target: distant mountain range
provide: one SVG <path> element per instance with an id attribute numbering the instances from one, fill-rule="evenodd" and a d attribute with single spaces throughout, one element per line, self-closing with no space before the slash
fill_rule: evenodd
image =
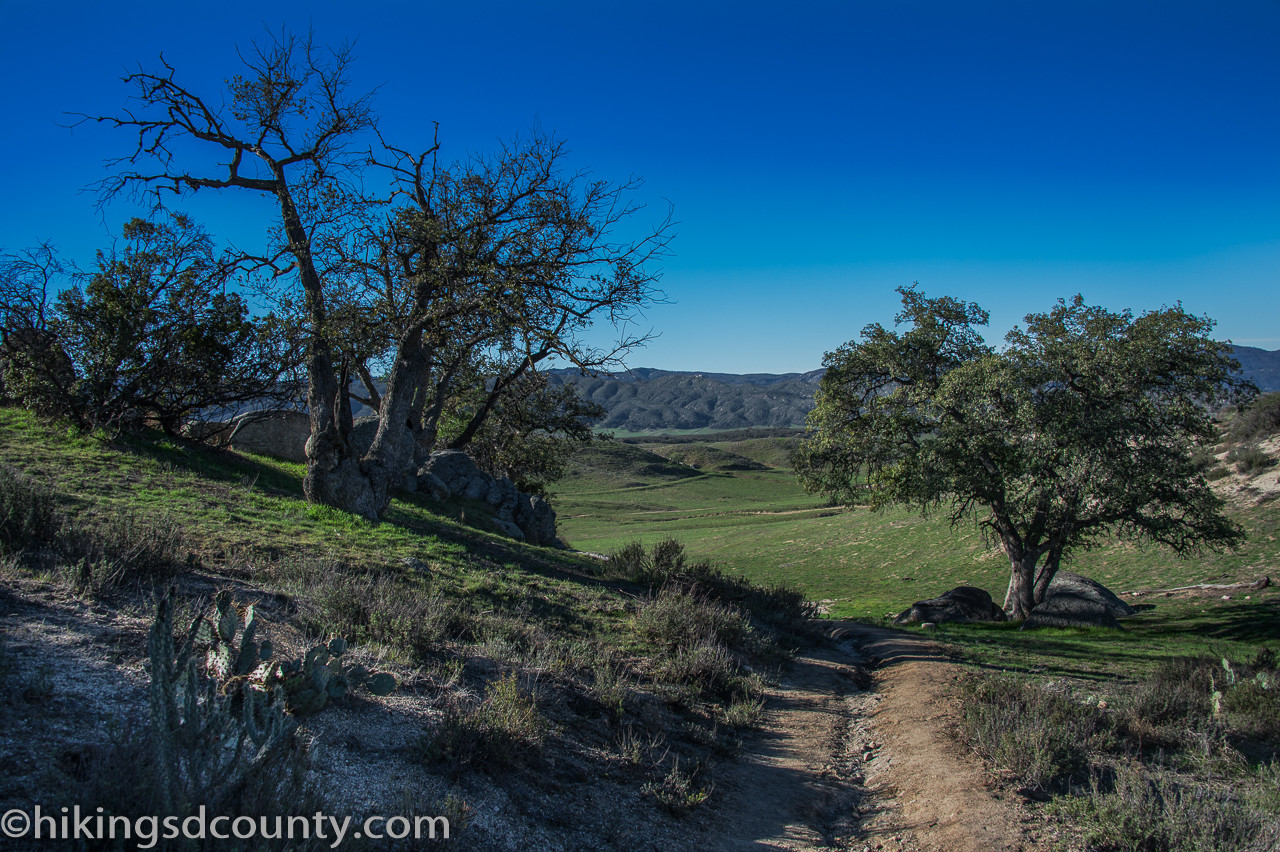
<path id="1" fill-rule="evenodd" d="M 1280 350 L 1270 351 L 1248 346 L 1233 346 L 1234 354 L 1241 365 L 1241 372 L 1256 383 L 1261 391 L 1266 392 L 1280 391 Z"/>
<path id="2" fill-rule="evenodd" d="M 596 428 L 636 432 L 671 430 L 801 427 L 814 404 L 814 395 L 824 370 L 782 374 L 736 374 L 670 371 L 647 368 L 638 368 L 625 372 L 586 378 L 569 369 L 548 371 L 553 381 L 575 383 L 583 396 L 603 406 L 609 412 Z M 1233 349 L 1245 376 L 1253 380 L 1263 392 L 1280 391 L 1280 352 L 1238 345 Z"/>
<path id="3" fill-rule="evenodd" d="M 582 396 L 603 406 L 609 412 L 596 428 L 634 432 L 697 429 L 727 430 L 745 428 L 802 426 L 813 405 L 821 370 L 806 373 L 737 375 L 730 374 L 669 371 L 638 367 L 625 373 L 616 373 L 595 377 L 583 377 L 573 370 L 551 370 L 553 381 L 576 383 Z"/>

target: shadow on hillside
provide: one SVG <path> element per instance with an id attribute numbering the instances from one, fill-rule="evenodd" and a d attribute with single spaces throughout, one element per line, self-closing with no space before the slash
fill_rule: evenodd
<path id="1" fill-rule="evenodd" d="M 1124 630 L 1088 629 L 1021 631 L 1016 624 L 971 626 L 961 630 L 951 629 L 941 638 L 959 647 L 970 665 L 978 669 L 1059 676 L 1098 681 L 1116 679 L 1151 663 L 1153 642 L 1186 649 L 1185 655 L 1212 653 L 1204 647 L 1206 640 L 1258 644 L 1280 643 L 1280 600 L 1215 604 L 1204 613 L 1158 613 L 1158 607 L 1123 622 Z M 1170 657 L 1179 653 L 1171 650 Z"/>

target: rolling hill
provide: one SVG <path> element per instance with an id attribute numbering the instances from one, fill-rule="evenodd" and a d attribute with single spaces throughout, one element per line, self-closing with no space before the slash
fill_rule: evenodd
<path id="1" fill-rule="evenodd" d="M 548 371 L 554 382 L 576 384 L 584 397 L 603 406 L 608 412 L 597 428 L 637 433 L 682 430 L 718 431 L 748 428 L 803 427 L 807 413 L 813 408 L 815 394 L 823 369 L 802 373 L 744 375 L 638 368 L 623 372 L 584 377 L 572 369 Z M 1255 381 L 1263 392 L 1280 391 L 1280 352 L 1238 345 L 1233 349 L 1245 376 Z"/>

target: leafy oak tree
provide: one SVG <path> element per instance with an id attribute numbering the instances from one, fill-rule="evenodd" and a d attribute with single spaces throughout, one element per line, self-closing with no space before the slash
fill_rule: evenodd
<path id="1" fill-rule="evenodd" d="M 242 53 L 243 72 L 229 80 L 226 92 L 203 97 L 179 83 L 172 65 L 128 74 L 124 81 L 136 88 L 132 104 L 119 115 L 86 117 L 133 133 L 135 143 L 103 187 L 104 197 L 134 191 L 162 206 L 169 198 L 205 190 L 261 193 L 274 200 L 278 216 L 271 249 L 241 262 L 271 271 L 283 284 L 281 308 L 305 330 L 310 435 L 304 489 L 308 499 L 374 518 L 384 510 L 405 472 L 435 439 L 438 408 L 450 394 L 452 375 L 465 369 L 477 352 L 511 350 L 518 340 L 528 342 L 528 359 L 515 359 L 515 367 L 554 354 L 585 367 L 606 362 L 609 354 L 590 352 L 579 343 L 579 331 L 599 318 L 621 327 L 656 296 L 657 273 L 646 267 L 667 245 L 669 220 L 626 240 L 613 234 L 639 210 L 627 200 L 635 183 L 616 185 L 565 170 L 563 144 L 536 136 L 489 157 L 440 167 L 435 139 L 419 154 L 387 144 L 379 136 L 369 96 L 351 92 L 349 49 L 328 50 L 285 33 Z M 376 436 L 366 452 L 355 443 L 350 390 L 353 377 L 362 378 L 379 417 Z M 370 363 L 385 375 L 385 389 L 375 390 Z M 637 341 L 622 339 L 620 351 Z"/>
<path id="2" fill-rule="evenodd" d="M 862 338 L 827 354 L 808 437 L 796 455 L 797 470 L 805 486 L 846 502 L 867 502 L 875 509 L 898 504 L 924 511 L 942 508 L 954 526 L 972 519 L 1004 550 L 1012 570 L 1005 608 L 1015 618 L 1024 618 L 1043 598 L 1063 559 L 1108 537 L 1155 542 L 1181 554 L 1238 545 L 1243 531 L 1230 521 L 1193 460 L 1194 449 L 1214 436 L 1207 404 L 1228 394 L 1247 395 L 1253 388 L 1240 378 L 1228 345 L 1208 338 L 1213 324 L 1176 306 L 1138 315 L 1085 305 L 1080 296 L 1027 319 L 1007 335 L 1003 350 L 986 345 L 977 330 L 989 317 L 978 305 L 949 298 L 928 299 L 914 287 L 900 288 L 903 308 L 892 331 L 874 323 L 863 329 Z"/>
<path id="3" fill-rule="evenodd" d="M 230 289 L 208 234 L 187 216 L 176 214 L 161 220 L 132 219 L 123 226 L 123 243 L 98 253 L 95 272 L 86 274 L 59 260 L 50 247 L 0 257 L 0 356 L 4 361 L 6 391 L 10 398 L 39 412 L 71 420 L 86 428 L 121 429 L 153 424 L 172 434 L 188 419 L 209 410 L 297 398 L 290 370 L 297 362 L 291 357 L 285 334 L 274 316 L 251 319 L 246 301 Z"/>

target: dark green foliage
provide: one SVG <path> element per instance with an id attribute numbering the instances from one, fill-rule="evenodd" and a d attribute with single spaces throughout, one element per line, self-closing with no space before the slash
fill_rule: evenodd
<path id="1" fill-rule="evenodd" d="M 63 523 L 62 515 L 57 509 L 55 497 L 50 490 L 8 466 L 0 465 L 0 553 L 12 553 L 31 545 L 51 542 L 59 532 Z"/>
<path id="2" fill-rule="evenodd" d="M 1027 315 L 1025 329 L 1014 327 L 999 351 L 977 333 L 989 316 L 980 306 L 950 298 L 928 299 L 914 287 L 902 288 L 901 333 L 876 324 L 864 328 L 862 338 L 828 354 L 808 437 L 794 458 L 804 486 L 847 503 L 866 501 L 874 508 L 903 505 L 923 511 L 942 507 L 954 525 L 973 520 L 1003 547 L 1012 567 L 1009 606 L 1014 618 L 1024 618 L 1042 599 L 1063 557 L 1115 536 L 1165 545 L 1180 554 L 1239 545 L 1244 534 L 1222 513 L 1222 502 L 1209 488 L 1192 454 L 1215 436 L 1205 402 L 1251 390 L 1239 377 L 1228 345 L 1209 339 L 1212 322 L 1174 307 L 1135 315 L 1085 305 L 1080 295 L 1044 313 Z"/>
<path id="3" fill-rule="evenodd" d="M 603 407 L 580 397 L 575 386 L 551 384 L 543 373 L 529 370 L 498 387 L 485 391 L 495 380 L 478 377 L 475 385 L 460 394 L 461 398 L 442 422 L 441 435 L 444 443 L 451 448 L 465 448 L 481 469 L 493 476 L 509 478 L 524 493 L 545 494 L 547 487 L 563 477 L 570 459 L 579 449 L 592 443 L 595 437 L 591 426 L 605 414 Z"/>
<path id="4" fill-rule="evenodd" d="M 73 277 L 48 311 L 46 348 L 56 347 L 60 368 L 31 357 L 14 361 L 5 380 L 11 395 L 38 411 L 57 416 L 68 416 L 86 427 L 135 428 L 151 421 L 171 433 L 199 410 L 273 398 L 288 388 L 279 382 L 293 360 L 273 317 L 261 322 L 250 321 L 245 300 L 227 290 L 210 238 L 184 215 L 174 215 L 165 223 L 134 219 L 124 225 L 125 248 L 98 254 L 97 271 L 85 280 Z M 62 379 L 52 379 L 61 369 Z"/>
<path id="5" fill-rule="evenodd" d="M 1257 396 L 1248 407 L 1242 408 L 1231 422 L 1228 432 L 1229 439 L 1239 442 L 1261 440 L 1280 432 L 1280 392 L 1274 392 Z"/>

